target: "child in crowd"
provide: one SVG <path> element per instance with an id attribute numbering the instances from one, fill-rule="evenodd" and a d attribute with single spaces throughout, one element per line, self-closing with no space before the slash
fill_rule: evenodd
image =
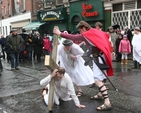
<path id="1" fill-rule="evenodd" d="M 122 61 L 121 59 L 121 64 L 127 64 L 128 56 L 127 56 L 130 52 L 131 54 L 131 46 L 129 40 L 127 39 L 127 35 L 124 35 L 122 40 L 120 42 L 119 49 L 119 53 L 123 54 L 122 55 L 121 57 Z"/>

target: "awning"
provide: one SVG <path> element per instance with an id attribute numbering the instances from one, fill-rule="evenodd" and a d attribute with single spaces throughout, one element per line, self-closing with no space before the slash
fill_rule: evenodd
<path id="1" fill-rule="evenodd" d="M 11 27 L 14 28 L 21 28 L 28 24 L 30 21 L 28 20 L 22 20 L 24 21 L 12 22 L 11 23 Z"/>
<path id="2" fill-rule="evenodd" d="M 45 24 L 45 22 L 41 23 L 42 22 L 32 22 L 23 27 L 23 29 L 28 30 L 35 30 L 39 29 L 40 26 L 44 24 Z"/>

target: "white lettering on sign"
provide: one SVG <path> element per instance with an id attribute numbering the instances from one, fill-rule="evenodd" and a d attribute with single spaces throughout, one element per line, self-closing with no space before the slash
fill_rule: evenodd
<path id="1" fill-rule="evenodd" d="M 60 18 L 60 15 L 57 13 L 53 11 L 50 11 L 43 14 L 40 14 L 41 19 L 44 20 L 45 17 L 49 15 L 53 15 L 57 17 L 58 18 Z"/>

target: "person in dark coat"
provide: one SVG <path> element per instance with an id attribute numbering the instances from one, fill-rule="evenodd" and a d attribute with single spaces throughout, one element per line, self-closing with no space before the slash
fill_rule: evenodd
<path id="1" fill-rule="evenodd" d="M 127 37 L 130 42 L 131 45 L 132 37 L 133 37 L 132 32 L 128 27 L 129 26 L 125 26 L 124 30 L 125 29 L 124 35 L 127 35 Z"/>
<path id="2" fill-rule="evenodd" d="M 0 42 L 3 55 L 3 59 L 5 59 L 5 51 L 6 43 L 6 39 L 2 34 L 1 37 Z"/>
<path id="3" fill-rule="evenodd" d="M 32 62 L 32 57 L 33 43 L 33 35 L 30 33 L 27 37 L 25 41 L 25 49 L 27 52 L 28 62 Z"/>
<path id="4" fill-rule="evenodd" d="M 120 34 L 119 35 L 115 42 L 115 46 L 116 56 L 116 60 L 117 62 L 121 62 L 121 53 L 119 53 L 118 49 L 119 51 L 119 46 L 121 39 L 122 41 L 123 36 L 124 35 Z"/>
<path id="5" fill-rule="evenodd" d="M 43 45 L 43 41 L 39 33 L 35 34 L 38 36 L 34 37 L 34 53 L 37 57 L 37 62 L 41 62 L 41 58 Z"/>
<path id="6" fill-rule="evenodd" d="M 11 52 L 10 50 L 10 46 L 6 44 L 5 50 L 7 55 L 7 62 L 10 62 L 11 60 L 10 54 Z M 12 31 L 10 31 L 10 35 L 7 35 L 6 38 L 6 42 L 7 40 L 11 35 L 12 37 Z"/>
<path id="7" fill-rule="evenodd" d="M 11 62 L 11 69 L 12 71 L 16 69 L 17 70 L 19 70 L 18 65 L 19 67 L 19 55 L 21 46 L 25 43 L 24 42 L 23 38 L 19 35 L 17 33 L 17 29 L 13 29 L 12 32 L 12 36 L 9 36 L 6 43 L 7 43 L 7 44 L 10 48 L 11 54 L 10 52 Z"/>

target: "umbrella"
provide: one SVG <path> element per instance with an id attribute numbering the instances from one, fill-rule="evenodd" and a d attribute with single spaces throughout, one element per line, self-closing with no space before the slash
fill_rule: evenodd
<path id="1" fill-rule="evenodd" d="M 21 33 L 22 34 L 17 34 L 20 35 L 23 39 L 25 41 L 28 35 L 29 34 L 25 34 Z"/>
<path id="2" fill-rule="evenodd" d="M 121 27 L 117 24 L 113 24 L 115 25 L 112 25 L 113 29 L 116 29 Z"/>

